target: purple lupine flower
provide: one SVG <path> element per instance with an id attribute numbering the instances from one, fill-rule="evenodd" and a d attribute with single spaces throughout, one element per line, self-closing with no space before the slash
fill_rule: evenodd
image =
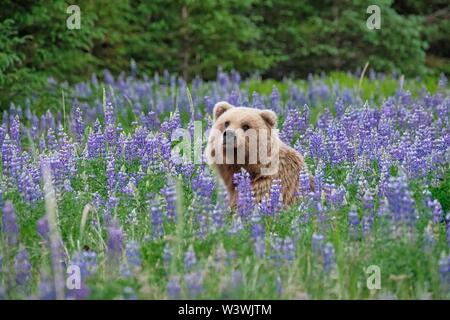
<path id="1" fill-rule="evenodd" d="M 39 281 L 38 288 L 38 299 L 41 300 L 55 300 L 56 298 L 56 294 L 53 281 L 52 280 L 50 276 L 44 273 L 42 273 Z"/>
<path id="2" fill-rule="evenodd" d="M 80 288 L 78 289 L 69 289 L 67 293 L 67 299 L 70 300 L 84 300 L 88 298 L 91 292 L 84 282 L 81 282 L 80 284 Z"/>
<path id="3" fill-rule="evenodd" d="M 312 247 L 313 251 L 318 252 L 322 251 L 322 250 L 324 243 L 324 237 L 323 235 L 314 233 L 312 236 Z"/>
<path id="4" fill-rule="evenodd" d="M 181 295 L 181 291 L 180 280 L 178 276 L 171 276 L 168 282 L 167 287 L 167 294 L 169 298 L 170 299 L 180 299 Z"/>
<path id="5" fill-rule="evenodd" d="M 163 217 L 159 206 L 157 203 L 153 203 L 150 208 L 150 218 L 152 226 L 152 235 L 153 239 L 161 239 L 164 235 Z"/>
<path id="6" fill-rule="evenodd" d="M 325 154 L 323 138 L 321 133 L 319 132 L 313 132 L 310 139 L 309 152 L 310 156 L 316 159 L 321 159 L 323 158 Z"/>
<path id="7" fill-rule="evenodd" d="M 430 209 L 432 210 L 433 214 L 433 222 L 436 223 L 440 223 L 443 219 L 444 217 L 442 207 L 438 200 L 434 199 L 433 201 L 429 201 L 427 204 Z"/>
<path id="8" fill-rule="evenodd" d="M 311 185 L 309 172 L 307 171 L 305 167 L 303 167 L 300 172 L 299 175 L 299 194 L 303 196 L 307 196 L 311 191 Z"/>
<path id="9" fill-rule="evenodd" d="M 251 235 L 254 240 L 258 240 L 259 239 L 264 238 L 265 232 L 263 224 L 257 222 L 251 225 Z"/>
<path id="10" fill-rule="evenodd" d="M 172 132 L 176 129 L 180 127 L 181 123 L 180 113 L 177 111 L 173 113 L 172 113 L 169 119 L 163 122 L 161 125 L 160 131 L 167 134 L 167 137 L 171 138 L 172 134 Z"/>
<path id="11" fill-rule="evenodd" d="M 185 275 L 184 279 L 187 291 L 189 298 L 194 299 L 198 297 L 203 291 L 203 276 L 201 272 L 197 271 L 198 272 L 193 272 L 186 274 Z"/>
<path id="12" fill-rule="evenodd" d="M 7 133 L 3 141 L 2 148 L 2 163 L 3 171 L 5 176 L 11 175 L 12 168 L 12 164 L 14 149 L 14 147 L 12 143 L 8 134 Z"/>
<path id="13" fill-rule="evenodd" d="M 126 244 L 126 246 L 125 250 L 127 259 L 129 265 L 136 267 L 140 267 L 141 265 L 141 261 L 140 248 L 139 244 L 135 241 L 131 241 Z"/>
<path id="14" fill-rule="evenodd" d="M 277 87 L 275 86 L 272 87 L 271 100 L 271 109 L 276 112 L 279 112 L 280 110 L 280 92 L 279 92 Z"/>
<path id="15" fill-rule="evenodd" d="M 107 161 L 106 170 L 107 186 L 108 194 L 112 194 L 114 193 L 116 180 L 115 173 L 115 161 L 114 157 L 108 157 Z"/>
<path id="16" fill-rule="evenodd" d="M 72 131 L 74 132 L 76 141 L 80 144 L 82 142 L 84 137 L 85 127 L 83 120 L 83 115 L 81 110 L 78 106 L 74 111 L 74 113 L 72 123 Z"/>
<path id="17" fill-rule="evenodd" d="M 241 271 L 237 270 L 232 270 L 230 277 L 229 284 L 230 289 L 235 290 L 243 285 L 243 275 Z"/>
<path id="18" fill-rule="evenodd" d="M 172 260 L 172 250 L 169 244 L 170 243 L 166 243 L 163 250 L 163 261 L 164 267 L 167 271 L 169 268 L 170 264 Z"/>
<path id="19" fill-rule="evenodd" d="M 0 146 L 4 145 L 3 144 L 3 142 L 6 136 L 6 129 L 2 126 L 4 125 L 0 125 Z"/>
<path id="20" fill-rule="evenodd" d="M 338 97 L 335 102 L 336 116 L 339 119 L 343 116 L 345 111 L 345 107 L 344 103 L 341 98 Z"/>
<path id="21" fill-rule="evenodd" d="M 44 216 L 38 220 L 37 223 L 37 231 L 40 236 L 45 240 L 47 241 L 49 238 L 49 227 L 48 222 L 46 216 Z"/>
<path id="22" fill-rule="evenodd" d="M 302 119 L 301 117 L 298 109 L 290 108 L 287 111 L 286 116 L 280 136 L 280 138 L 288 144 L 292 143 L 292 139 L 293 139 L 295 134 L 302 131 L 303 126 Z"/>
<path id="23" fill-rule="evenodd" d="M 445 89 L 446 88 L 448 83 L 448 79 L 446 77 L 444 73 L 440 73 L 440 75 L 438 83 L 439 88 Z"/>
<path id="24" fill-rule="evenodd" d="M 392 217 L 395 222 L 404 222 L 409 225 L 414 224 L 416 220 L 416 216 L 415 203 L 407 183 L 405 174 L 401 174 L 397 177 L 390 177 L 386 192 L 386 196 L 388 201 L 389 207 L 390 212 L 392 213 Z"/>
<path id="25" fill-rule="evenodd" d="M 52 127 L 50 127 L 47 132 L 47 149 L 51 151 L 55 151 L 58 149 L 58 145 L 57 138 L 56 139 L 55 133 Z"/>
<path id="26" fill-rule="evenodd" d="M 21 149 L 21 135 L 20 130 L 21 124 L 18 116 L 16 115 L 13 119 L 11 124 L 10 131 L 10 136 L 12 140 L 16 145 L 19 150 Z"/>
<path id="27" fill-rule="evenodd" d="M 252 108 L 261 109 L 265 108 L 264 107 L 264 105 L 260 96 L 257 92 L 254 91 L 252 94 Z"/>
<path id="28" fill-rule="evenodd" d="M 323 249 L 323 264 L 325 272 L 328 273 L 334 268 L 336 263 L 335 258 L 335 252 L 334 247 L 330 242 L 326 243 Z"/>
<path id="29" fill-rule="evenodd" d="M 368 235 L 372 229 L 374 221 L 374 219 L 372 215 L 366 215 L 363 217 L 362 228 L 363 226 L 363 231 L 365 235 Z"/>
<path id="30" fill-rule="evenodd" d="M 8 200 L 5 204 L 3 208 L 2 225 L 2 230 L 6 236 L 7 241 L 8 245 L 13 246 L 17 244 L 18 237 L 19 231 L 17 223 L 17 219 L 14 208 L 12 202 Z"/>
<path id="31" fill-rule="evenodd" d="M 121 257 L 123 248 L 123 239 L 124 237 L 122 229 L 117 219 L 113 219 L 110 224 L 108 228 L 108 234 L 107 249 L 108 257 L 112 263 L 118 263 Z"/>
<path id="32" fill-rule="evenodd" d="M 211 222 L 210 227 L 212 232 L 215 232 L 220 229 L 224 226 L 225 218 L 228 211 L 227 205 L 228 199 L 228 194 L 223 184 L 219 184 L 216 189 L 218 189 L 217 194 L 218 195 L 217 199 L 219 199 L 214 207 L 211 212 Z"/>
<path id="33" fill-rule="evenodd" d="M 448 256 L 442 256 L 440 260 L 439 261 L 439 270 L 441 281 L 441 286 L 444 292 L 449 293 L 450 291 L 450 255 Z"/>
<path id="34" fill-rule="evenodd" d="M 238 196 L 237 203 L 237 212 L 240 217 L 244 220 L 248 219 L 251 215 L 253 211 L 254 205 L 253 194 L 251 184 L 251 179 L 250 174 L 246 171 L 242 171 L 239 173 L 234 174 L 233 180 L 236 187 L 237 192 Z"/>
<path id="35" fill-rule="evenodd" d="M 16 283 L 21 286 L 24 286 L 28 284 L 31 278 L 31 274 L 32 266 L 30 262 L 28 251 L 24 248 L 21 248 L 15 257 L 15 261 L 14 265 L 16 278 Z"/>
<path id="36" fill-rule="evenodd" d="M 196 175 L 192 180 L 192 189 L 200 196 L 205 199 L 210 199 L 214 190 L 215 185 L 213 176 L 212 176 L 205 171 L 207 170 L 199 170 Z"/>
<path id="37" fill-rule="evenodd" d="M 93 159 L 98 158 L 104 156 L 105 152 L 105 140 L 99 120 L 97 119 L 95 123 L 94 122 L 94 127 L 93 132 L 90 133 L 88 137 L 87 147 L 88 157 L 89 159 Z"/>
<path id="38" fill-rule="evenodd" d="M 356 210 L 356 207 L 353 205 L 350 210 L 348 216 L 350 231 L 350 232 L 352 236 L 356 236 L 358 233 L 360 221 L 358 214 Z"/>
<path id="39" fill-rule="evenodd" d="M 295 247 L 293 242 L 291 238 L 288 237 L 283 239 L 277 236 L 274 236 L 271 240 L 271 249 L 272 253 L 271 258 L 276 259 L 274 260 L 278 263 L 283 263 L 291 261 L 293 261 L 295 257 Z"/>
<path id="40" fill-rule="evenodd" d="M 88 251 L 84 251 L 80 254 L 79 255 L 79 264 L 83 278 L 84 279 L 89 276 L 94 275 L 95 273 L 98 269 L 97 256 L 96 252 L 90 250 Z"/>
<path id="41" fill-rule="evenodd" d="M 256 257 L 260 258 L 260 259 L 264 258 L 266 251 L 266 247 L 264 238 L 258 237 L 254 243 L 254 248 Z"/>
<path id="42" fill-rule="evenodd" d="M 366 190 L 363 197 L 363 207 L 367 214 L 372 214 L 374 210 L 374 200 L 372 192 L 370 190 Z"/>
<path id="43" fill-rule="evenodd" d="M 161 189 L 161 193 L 164 197 L 165 201 L 166 215 L 169 221 L 174 222 L 176 218 L 176 188 L 174 183 L 170 181 L 169 181 L 167 186 L 166 187 Z"/>
<path id="44" fill-rule="evenodd" d="M 271 215 L 275 214 L 281 209 L 283 204 L 282 201 L 282 188 L 281 179 L 274 179 L 272 183 L 270 191 L 269 200 L 269 214 Z"/>
<path id="45" fill-rule="evenodd" d="M 191 245 L 187 251 L 186 251 L 184 259 L 184 265 L 185 271 L 191 271 L 196 264 L 197 262 L 196 256 L 192 246 Z"/>
<path id="46" fill-rule="evenodd" d="M 228 231 L 229 234 L 232 235 L 236 235 L 244 229 L 244 227 L 242 221 L 240 217 L 234 217 L 232 220 L 231 225 Z"/>

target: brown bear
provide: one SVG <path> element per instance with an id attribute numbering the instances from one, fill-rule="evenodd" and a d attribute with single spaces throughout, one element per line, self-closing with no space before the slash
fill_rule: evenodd
<path id="1" fill-rule="evenodd" d="M 278 137 L 277 122 L 277 115 L 272 110 L 262 110 L 244 107 L 236 107 L 224 101 L 217 103 L 213 110 L 214 122 L 209 135 L 207 149 L 208 162 L 216 169 L 227 189 L 230 207 L 236 207 L 237 193 L 233 179 L 234 174 L 244 169 L 250 174 L 252 185 L 252 191 L 256 202 L 260 203 L 263 198 L 268 196 L 274 179 L 279 179 L 281 183 L 282 199 L 285 206 L 291 205 L 295 200 L 298 194 L 299 174 L 302 169 L 307 170 L 303 157 L 295 150 L 282 142 Z"/>

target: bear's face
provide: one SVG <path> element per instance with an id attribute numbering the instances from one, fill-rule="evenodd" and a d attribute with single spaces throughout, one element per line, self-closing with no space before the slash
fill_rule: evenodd
<path id="1" fill-rule="evenodd" d="M 235 107 L 226 102 L 218 102 L 214 108 L 214 123 L 209 136 L 208 145 L 208 156 L 211 163 L 222 164 L 254 165 L 259 164 L 265 164 L 269 162 L 270 153 L 272 141 L 274 138 L 277 120 L 275 113 L 269 110 L 262 110 L 244 107 Z"/>

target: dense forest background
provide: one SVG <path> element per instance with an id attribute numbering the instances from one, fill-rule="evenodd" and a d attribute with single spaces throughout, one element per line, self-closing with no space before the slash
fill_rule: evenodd
<path id="1" fill-rule="evenodd" d="M 450 73 L 450 7 L 447 0 L 418 1 L 414 0 L 391 1 L 331 0 L 158 0 L 146 1 L 128 0 L 68 1 L 58 0 L 2 0 L 0 6 L 0 102 L 3 108 L 18 96 L 25 96 L 44 87 L 49 76 L 61 81 L 75 82 L 107 69 L 116 74 L 129 68 L 131 59 L 135 61 L 140 71 L 149 74 L 166 70 L 180 74 L 188 80 L 198 75 L 205 79 L 215 78 L 218 66 L 226 70 L 234 69 L 245 75 L 259 72 L 264 78 L 303 77 L 308 73 L 335 70 L 354 70 L 367 62 L 377 71 L 397 71 L 409 76 Z M 381 7 L 381 30 L 369 30 L 365 24 L 369 14 L 365 11 L 371 3 Z M 77 4 L 81 10 L 81 29 L 69 30 L 66 26 L 67 6 Z"/>

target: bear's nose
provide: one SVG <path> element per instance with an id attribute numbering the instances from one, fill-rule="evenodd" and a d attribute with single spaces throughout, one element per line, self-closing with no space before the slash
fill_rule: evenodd
<path id="1" fill-rule="evenodd" d="M 235 143 L 236 137 L 233 131 L 229 130 L 225 130 L 223 134 L 223 144 L 232 145 L 232 144 L 234 145 Z"/>

